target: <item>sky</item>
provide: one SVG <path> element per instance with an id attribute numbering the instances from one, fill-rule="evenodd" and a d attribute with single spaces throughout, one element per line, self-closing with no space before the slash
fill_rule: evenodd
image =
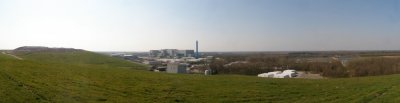
<path id="1" fill-rule="evenodd" d="M 400 0 L 0 0 L 0 49 L 12 49 L 22 46 L 39 46 L 75 48 L 93 51 L 144 51 L 169 48 L 182 49 L 195 49 L 195 40 L 199 41 L 199 51 L 316 51 L 339 50 L 400 50 Z"/>

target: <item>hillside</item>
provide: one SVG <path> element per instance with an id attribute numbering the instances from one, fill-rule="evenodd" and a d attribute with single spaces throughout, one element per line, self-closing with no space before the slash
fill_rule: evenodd
<path id="1" fill-rule="evenodd" d="M 310 80 L 306 79 L 276 79 L 260 78 L 248 76 L 228 75 L 205 76 L 201 75 L 190 75 L 157 73 L 144 71 L 144 66 L 86 51 L 81 50 L 77 51 L 69 51 L 65 52 L 55 51 L 27 52 L 14 52 L 15 55 L 24 59 L 20 60 L 4 54 L 0 54 L 0 102 L 14 103 L 23 102 L 63 102 L 67 103 L 76 102 L 121 102 L 130 103 L 135 102 L 139 103 L 148 102 L 202 102 L 206 103 L 213 102 L 280 102 L 284 103 L 291 102 L 335 102 L 339 103 L 348 102 L 396 102 L 400 101 L 400 75 L 395 75 L 355 78 L 331 79 Z"/>

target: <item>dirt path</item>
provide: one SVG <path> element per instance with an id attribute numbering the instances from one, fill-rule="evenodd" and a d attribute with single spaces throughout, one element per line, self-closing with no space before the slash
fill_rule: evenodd
<path id="1" fill-rule="evenodd" d="M 1 53 L 7 55 L 8 55 L 13 57 L 19 60 L 23 60 L 24 59 L 17 56 L 4 52 Z"/>

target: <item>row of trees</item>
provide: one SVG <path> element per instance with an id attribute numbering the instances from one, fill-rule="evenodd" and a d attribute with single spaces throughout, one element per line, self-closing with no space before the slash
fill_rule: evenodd
<path id="1" fill-rule="evenodd" d="M 349 70 L 349 76 L 371 76 L 380 75 L 395 74 L 399 74 L 400 72 L 400 58 L 396 58 L 380 57 L 370 57 L 372 58 L 355 59 L 357 60 L 350 61 L 349 65 L 347 67 Z"/>
<path id="2" fill-rule="evenodd" d="M 329 77 L 346 77 L 348 74 L 346 68 L 342 66 L 342 64 L 338 61 L 334 61 L 332 62 L 309 62 L 297 63 L 294 67 L 295 70 L 310 72 L 314 73 L 318 73 L 322 75 L 322 76 Z"/>
<path id="3" fill-rule="evenodd" d="M 348 66 L 344 67 L 339 61 L 325 62 L 297 62 L 293 59 L 291 59 L 286 56 L 269 57 L 267 56 L 250 56 L 252 57 L 242 58 L 248 63 L 240 63 L 229 65 L 225 65 L 233 61 L 230 61 L 223 59 L 214 60 L 210 65 L 210 67 L 216 70 L 220 74 L 235 74 L 254 75 L 267 72 L 274 71 L 279 67 L 284 69 L 288 68 L 307 72 L 318 73 L 326 77 L 344 77 L 365 76 L 382 75 L 391 74 L 395 74 L 400 73 L 400 58 L 375 57 L 360 59 L 356 59 L 349 62 Z M 235 60 L 239 60 L 236 57 Z"/>
<path id="4" fill-rule="evenodd" d="M 273 67 L 281 66 L 289 62 L 288 59 L 280 57 L 260 57 L 252 56 L 250 57 L 239 59 L 240 57 L 235 58 L 231 57 L 228 58 L 230 59 L 224 59 L 212 60 L 214 61 L 210 64 L 210 68 L 212 68 L 216 70 L 219 74 L 238 74 L 251 75 L 255 75 L 261 73 L 273 71 L 275 70 Z M 226 64 L 233 62 L 234 60 L 239 61 L 246 61 L 246 63 L 240 63 L 232 64 L 227 66 Z"/>

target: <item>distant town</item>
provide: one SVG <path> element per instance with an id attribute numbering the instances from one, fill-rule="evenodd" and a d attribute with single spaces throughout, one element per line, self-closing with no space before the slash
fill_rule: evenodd
<path id="1" fill-rule="evenodd" d="M 147 52 L 136 53 L 124 52 L 113 52 L 103 53 L 114 57 L 121 58 L 131 61 L 147 65 L 149 71 L 160 72 L 186 74 L 202 74 L 206 75 L 221 74 L 236 74 L 253 75 L 261 77 L 276 78 L 313 78 L 315 79 L 327 77 L 337 77 L 357 75 L 355 71 L 354 73 L 348 70 L 343 70 L 339 68 L 347 68 L 350 61 L 362 58 L 368 56 L 377 56 L 381 55 L 385 56 L 389 55 L 398 55 L 399 51 L 326 51 L 282 52 L 199 52 L 199 43 L 197 40 L 194 46 L 195 49 L 186 49 L 182 50 L 176 49 L 167 49 L 151 50 Z"/>
<path id="2" fill-rule="evenodd" d="M 213 56 L 207 56 L 200 54 L 198 50 L 199 43 L 200 42 L 196 41 L 196 47 L 195 45 L 196 50 L 186 50 L 170 49 L 150 50 L 147 55 L 142 53 L 138 55 L 137 55 L 126 53 L 107 53 L 113 57 L 117 57 L 136 62 L 148 65 L 150 71 L 159 72 L 175 73 L 190 74 L 200 74 L 204 73 L 206 75 L 211 75 L 213 70 L 209 67 L 209 63 L 213 61 Z"/>

